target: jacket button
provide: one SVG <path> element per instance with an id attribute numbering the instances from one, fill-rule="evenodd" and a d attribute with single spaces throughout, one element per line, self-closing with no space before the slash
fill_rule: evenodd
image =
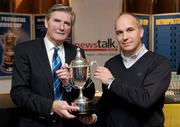
<path id="1" fill-rule="evenodd" d="M 51 121 L 54 123 L 56 123 L 56 120 Z"/>

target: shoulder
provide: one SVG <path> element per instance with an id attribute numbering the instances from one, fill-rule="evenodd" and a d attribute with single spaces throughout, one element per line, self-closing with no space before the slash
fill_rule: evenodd
<path id="1" fill-rule="evenodd" d="M 40 42 L 42 45 L 44 41 L 42 40 L 44 39 L 37 39 L 35 40 L 31 40 L 19 43 L 15 46 L 18 48 L 29 48 L 35 46 L 40 45 Z"/>
<path id="2" fill-rule="evenodd" d="M 104 63 L 106 64 L 104 65 L 111 65 L 113 62 L 113 64 L 121 61 L 122 59 L 121 55 L 119 54 L 117 55 L 116 55 L 112 57 Z"/>
<path id="3" fill-rule="evenodd" d="M 81 53 L 84 54 L 85 51 L 83 51 L 85 50 L 79 47 L 76 46 L 76 45 L 66 42 L 63 43 L 65 51 L 70 52 L 73 54 L 75 53 L 76 54 L 77 47 L 78 48 L 80 48 Z"/>
<path id="4" fill-rule="evenodd" d="M 148 51 L 144 56 L 145 60 L 144 58 L 144 62 L 145 64 L 143 65 L 148 65 L 152 67 L 153 68 L 162 68 L 163 71 L 163 69 L 167 70 L 171 70 L 171 68 L 170 61 L 165 57 L 161 55 L 151 51 Z"/>
<path id="5" fill-rule="evenodd" d="M 37 52 L 43 48 L 44 47 L 45 49 L 45 45 L 43 39 L 37 39 L 35 40 L 31 40 L 19 43 L 16 45 L 15 54 L 31 54 L 35 52 Z"/>
<path id="6" fill-rule="evenodd" d="M 157 62 L 165 62 L 169 63 L 169 61 L 166 57 L 151 51 L 148 51 L 147 53 L 147 57 L 154 62 L 156 61 Z"/>
<path id="7" fill-rule="evenodd" d="M 64 42 L 63 44 L 65 48 L 69 48 L 76 49 L 78 47 L 74 45 L 73 44 L 68 42 Z"/>
<path id="8" fill-rule="evenodd" d="M 73 44 L 66 42 L 63 43 L 65 50 L 67 50 L 76 51 L 76 50 L 78 47 Z"/>

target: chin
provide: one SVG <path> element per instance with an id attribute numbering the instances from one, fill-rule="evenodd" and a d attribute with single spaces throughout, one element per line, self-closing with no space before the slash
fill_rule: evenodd
<path id="1" fill-rule="evenodd" d="M 121 48 L 125 51 L 132 51 L 134 48 L 135 47 L 129 46 L 124 46 Z"/>
<path id="2" fill-rule="evenodd" d="M 56 38 L 57 42 L 63 42 L 67 39 L 65 38 L 57 38 L 57 40 Z"/>

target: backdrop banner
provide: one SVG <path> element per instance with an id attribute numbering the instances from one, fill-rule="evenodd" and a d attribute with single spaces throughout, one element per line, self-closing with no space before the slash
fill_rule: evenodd
<path id="1" fill-rule="evenodd" d="M 12 71 L 13 59 L 15 52 L 15 48 L 16 44 L 21 42 L 26 41 L 31 39 L 32 32 L 31 31 L 31 16 L 30 14 L 26 14 L 8 13 L 0 13 L 0 52 L 0 77 L 8 77 L 11 75 Z"/>
<path id="2" fill-rule="evenodd" d="M 117 44 L 114 27 L 115 21 L 117 17 L 122 10 L 122 0 L 74 0 L 70 0 L 70 6 L 72 7 L 76 14 L 76 20 L 73 28 L 72 35 L 72 42 L 76 45 L 82 48 L 86 51 L 86 56 L 89 62 L 90 61 L 97 61 L 98 65 L 103 66 L 105 61 L 112 57 L 113 56 L 119 53 L 118 42 Z M 97 89 L 101 89 L 101 85 L 96 85 Z M 94 81 L 95 83 L 99 83 L 100 82 Z"/>
<path id="3" fill-rule="evenodd" d="M 177 72 L 179 64 L 180 64 L 180 14 L 178 13 L 169 13 L 165 14 L 157 14 L 152 16 L 153 22 L 153 36 L 154 52 L 155 52 L 164 56 L 169 59 L 172 69 L 172 71 Z"/>

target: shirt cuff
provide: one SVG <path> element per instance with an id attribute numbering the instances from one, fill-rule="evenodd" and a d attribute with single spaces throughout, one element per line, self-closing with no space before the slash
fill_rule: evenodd
<path id="1" fill-rule="evenodd" d="M 67 92 L 71 92 L 72 88 L 72 86 L 69 82 L 68 84 L 63 86 L 66 91 Z"/>
<path id="2" fill-rule="evenodd" d="M 107 88 L 109 89 L 111 85 L 115 78 L 113 77 L 111 78 L 110 78 L 107 80 L 108 86 Z"/>

